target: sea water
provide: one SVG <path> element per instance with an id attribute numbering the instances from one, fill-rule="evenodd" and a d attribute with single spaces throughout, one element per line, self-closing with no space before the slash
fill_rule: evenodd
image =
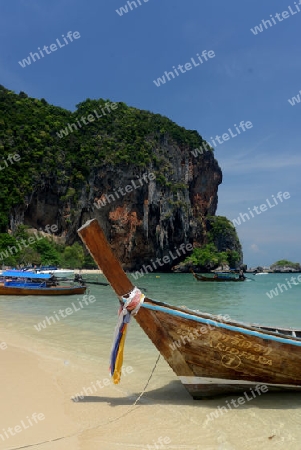
<path id="1" fill-rule="evenodd" d="M 292 274 L 270 274 L 263 276 L 255 276 L 247 273 L 248 281 L 236 283 L 227 282 L 221 283 L 195 281 L 191 274 L 148 274 L 135 282 L 149 298 L 166 302 L 173 305 L 182 306 L 212 314 L 228 315 L 231 319 L 251 323 L 269 325 L 275 327 L 288 327 L 301 328 L 301 284 L 288 286 L 287 282 L 291 279 Z M 111 345 L 112 337 L 117 320 L 118 300 L 110 286 L 100 286 L 90 285 L 88 294 L 95 296 L 96 300 L 92 303 L 82 304 L 84 308 L 77 307 L 82 296 L 0 296 L 0 323 L 2 329 L 15 330 L 19 333 L 62 349 L 77 353 L 81 353 L 88 357 L 95 358 L 108 353 Z M 130 327 L 128 338 L 144 346 L 143 350 L 147 352 L 152 346 L 134 320 Z M 70 307 L 73 313 L 63 318 L 58 311 L 63 311 Z M 273 298 L 269 298 L 267 293 L 278 288 L 278 295 L 273 294 Z M 37 331 L 38 325 L 44 321 L 44 327 Z"/>
<path id="2" fill-rule="evenodd" d="M 121 427 L 119 432 L 106 435 L 107 447 L 100 443 L 99 449 L 140 448 L 154 448 L 159 438 L 166 437 L 171 440 L 170 445 L 163 448 L 198 450 L 235 450 L 272 449 L 299 450 L 301 446 L 301 393 L 268 393 L 224 414 L 220 413 L 216 419 L 207 419 L 211 413 L 217 413 L 233 396 L 196 402 L 188 394 L 166 362 L 161 358 L 149 382 L 151 373 L 158 356 L 158 352 L 134 319 L 129 326 L 124 353 L 124 368 L 131 368 L 131 372 L 122 378 L 119 386 L 112 385 L 94 392 L 82 406 L 87 414 L 93 409 L 94 424 L 105 423 L 100 432 L 105 433 L 109 424 L 106 416 L 101 415 L 102 408 L 107 405 L 109 417 L 119 417 L 124 411 L 124 405 L 130 406 L 146 387 L 146 391 L 139 403 L 140 407 L 123 420 L 136 420 L 131 437 L 125 437 L 122 421 L 115 423 Z M 101 380 L 101 386 L 108 375 L 109 358 L 113 334 L 117 322 L 118 300 L 110 286 L 91 286 L 87 294 L 95 296 L 96 300 L 82 308 L 73 308 L 72 303 L 76 306 L 83 296 L 23 296 L 0 296 L 0 343 L 2 330 L 8 336 L 10 332 L 17 333 L 26 343 L 25 348 L 47 355 L 55 355 L 55 366 L 60 374 L 66 367 L 66 375 L 74 380 L 68 395 L 75 396 L 85 387 L 97 387 L 96 380 Z M 251 281 L 236 283 L 227 282 L 223 283 L 198 282 L 189 274 L 148 274 L 133 282 L 150 298 L 212 314 L 228 315 L 231 319 L 249 323 L 265 324 L 275 327 L 292 327 L 301 329 L 301 284 L 288 286 L 292 274 L 269 274 L 265 276 L 246 275 Z M 78 383 L 72 378 L 79 370 L 73 362 L 77 358 L 84 369 L 94 367 Z M 59 311 L 64 311 L 70 307 L 73 313 L 61 319 Z M 271 298 L 266 294 L 278 287 L 278 293 Z M 127 438 L 131 444 L 122 444 Z"/>

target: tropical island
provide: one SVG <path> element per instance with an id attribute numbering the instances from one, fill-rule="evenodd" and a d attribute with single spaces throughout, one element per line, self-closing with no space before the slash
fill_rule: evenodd
<path id="1" fill-rule="evenodd" d="M 0 146 L 2 157 L 0 172 L 1 189 L 0 234 L 0 259 L 2 266 L 19 267 L 30 265 L 55 265 L 70 268 L 97 268 L 78 238 L 76 231 L 86 220 L 97 217 L 118 257 L 126 270 L 133 271 L 157 258 L 163 258 L 181 245 L 191 245 L 191 254 L 182 254 L 157 269 L 161 271 L 185 272 L 192 268 L 197 271 L 207 272 L 218 269 L 244 267 L 242 249 L 234 225 L 225 217 L 216 216 L 218 186 L 222 181 L 222 173 L 211 148 L 196 131 L 186 130 L 165 117 L 128 106 L 124 103 L 113 103 L 103 99 L 80 102 L 74 112 L 48 104 L 46 100 L 30 98 L 23 92 L 17 94 L 0 86 Z M 281 259 L 270 266 L 269 272 L 297 272 L 301 270 L 300 264 Z M 108 112 L 100 119 L 84 124 L 80 120 L 96 110 L 104 112 Z M 107 104 L 116 106 L 109 109 Z"/>
<path id="2" fill-rule="evenodd" d="M 267 267 L 258 266 L 254 268 L 250 268 L 247 272 L 251 272 L 258 271 L 256 272 L 276 273 L 294 273 L 301 272 L 301 265 L 300 263 L 296 263 L 286 260 L 279 260 Z"/>
<path id="3" fill-rule="evenodd" d="M 209 272 L 221 265 L 238 268 L 243 262 L 242 248 L 232 223 L 225 217 L 216 216 L 218 187 L 222 182 L 222 173 L 212 149 L 195 130 L 187 130 L 163 116 L 131 107 L 121 102 L 115 103 L 102 99 L 94 100 L 88 99 L 78 104 L 74 112 L 48 104 L 45 99 L 29 98 L 25 92 L 15 93 L 0 85 L 0 148 L 5 167 L 0 172 L 1 189 L 0 234 L 0 262 L 5 266 L 52 264 L 74 268 L 91 268 L 96 266 L 78 239 L 76 230 L 88 220 L 94 217 L 99 221 L 116 254 L 126 270 L 133 271 L 157 258 L 162 258 L 182 245 L 191 245 L 192 250 L 159 267 L 160 271 L 187 271 L 190 265 Z M 92 111 L 105 111 L 101 118 L 83 122 L 82 118 L 91 118 Z M 195 152 L 205 147 L 207 152 Z M 115 105 L 108 110 L 107 105 Z"/>

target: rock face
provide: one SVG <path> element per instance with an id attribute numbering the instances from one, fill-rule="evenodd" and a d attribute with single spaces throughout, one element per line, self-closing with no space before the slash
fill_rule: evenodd
<path id="1" fill-rule="evenodd" d="M 18 210 L 18 220 L 38 229 L 44 228 L 48 224 L 58 224 L 60 236 L 65 236 L 67 243 L 73 243 L 77 238 L 76 231 L 85 221 L 95 217 L 100 223 L 116 254 L 123 264 L 126 270 L 139 270 L 143 264 L 148 264 L 173 252 L 173 256 L 179 256 L 174 252 L 182 244 L 191 244 L 199 246 L 206 241 L 206 217 L 215 215 L 218 199 L 217 194 L 218 186 L 222 181 L 222 172 L 210 150 L 195 158 L 189 151 L 169 143 L 166 135 L 163 145 L 154 150 L 155 155 L 160 155 L 160 167 L 150 164 L 148 168 L 142 170 L 130 164 L 96 167 L 92 167 L 88 182 L 77 192 L 71 187 L 66 188 L 63 197 L 61 187 L 52 184 L 34 192 L 28 205 L 22 213 Z M 182 249 L 179 257 L 160 267 L 160 271 L 168 271 L 174 265 L 187 257 L 189 253 Z M 15 220 L 12 213 L 11 221 Z"/>
<path id="2" fill-rule="evenodd" d="M 70 245 L 79 240 L 76 231 L 87 219 L 97 218 L 115 251 L 127 270 L 138 270 L 145 264 L 150 264 L 171 254 L 178 256 L 158 267 L 161 271 L 168 270 L 188 256 L 187 243 L 196 247 L 207 243 L 211 216 L 215 215 L 218 199 L 217 194 L 218 186 L 222 181 L 222 172 L 210 148 L 196 130 L 187 130 L 161 115 L 131 107 L 122 102 L 114 103 L 109 113 L 99 119 L 78 127 L 79 122 L 94 111 L 106 107 L 108 101 L 103 99 L 94 100 L 88 99 L 77 105 L 77 110 L 73 112 L 50 105 L 44 100 L 30 98 L 22 92 L 18 95 L 0 85 L 0 122 L 3 126 L 0 142 L 1 155 L 5 157 L 17 152 L 20 157 L 18 164 L 13 165 L 0 172 L 1 189 L 0 230 L 5 233 L 9 227 L 13 232 L 20 223 L 42 231 L 47 231 L 46 226 L 55 224 L 59 229 L 55 236 Z M 236 237 L 219 236 L 222 226 L 215 237 L 218 251 L 235 249 Z"/>

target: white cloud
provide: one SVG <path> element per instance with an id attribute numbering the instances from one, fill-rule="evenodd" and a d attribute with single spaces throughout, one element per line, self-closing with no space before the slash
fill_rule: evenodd
<path id="1" fill-rule="evenodd" d="M 258 246 L 256 244 L 252 244 L 250 247 L 250 248 L 254 253 L 258 253 L 260 251 Z"/>
<path id="2" fill-rule="evenodd" d="M 285 168 L 296 167 L 301 165 L 301 154 L 295 155 L 291 154 L 288 158 L 287 154 L 282 155 L 278 155 L 275 152 L 273 155 L 269 154 L 254 155 L 252 159 L 250 158 L 249 153 L 240 154 L 230 158 L 228 157 L 224 159 L 221 157 L 218 158 L 220 166 L 224 174 L 242 174 L 251 173 L 255 171 L 259 172 L 268 171 L 272 171 L 281 169 Z"/>

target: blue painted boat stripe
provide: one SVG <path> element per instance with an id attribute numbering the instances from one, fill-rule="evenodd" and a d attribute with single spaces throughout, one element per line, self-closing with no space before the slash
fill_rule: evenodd
<path id="1" fill-rule="evenodd" d="M 38 279 L 50 279 L 52 275 L 48 274 L 39 274 L 31 272 L 12 270 L 9 270 L 2 272 L 1 276 L 4 277 L 22 278 L 27 279 L 25 278 Z"/>
<path id="2" fill-rule="evenodd" d="M 203 318 L 198 316 L 194 316 L 193 313 L 189 314 L 167 308 L 170 305 L 166 305 L 166 308 L 161 307 L 156 305 L 152 305 L 148 303 L 143 303 L 141 306 L 147 309 L 163 312 L 168 314 L 203 323 L 213 325 L 217 327 L 227 329 L 233 331 L 240 332 L 247 335 L 254 336 L 258 337 L 262 339 L 271 340 L 285 344 L 289 344 L 297 346 L 301 346 L 301 342 L 292 340 L 288 338 L 283 338 L 271 335 L 264 334 L 264 332 L 259 332 L 245 329 L 237 326 L 229 325 L 225 323 L 217 322 L 213 320 Z"/>

